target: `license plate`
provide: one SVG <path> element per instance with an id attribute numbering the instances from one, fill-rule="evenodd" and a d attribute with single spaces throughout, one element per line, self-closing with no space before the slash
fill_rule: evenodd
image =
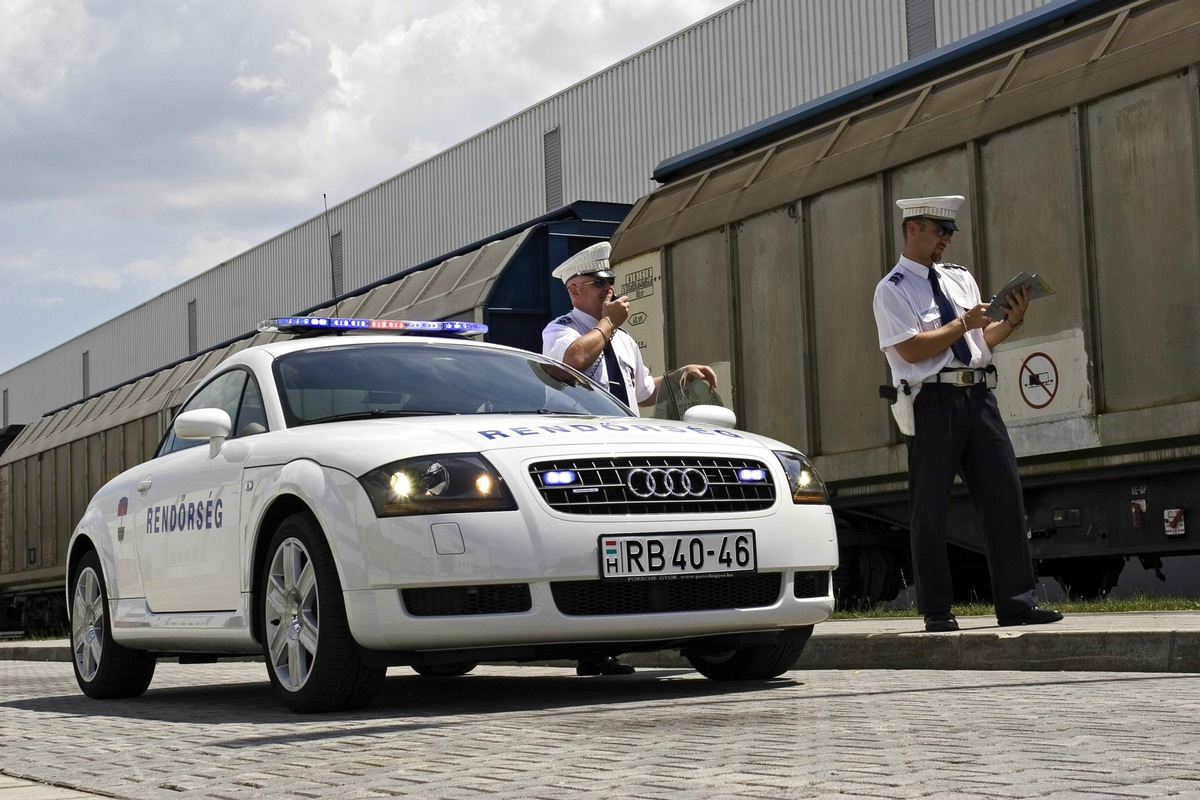
<path id="1" fill-rule="evenodd" d="M 757 568 L 754 535 L 753 531 L 733 531 L 675 534 L 600 536 L 599 543 L 600 577 L 606 579 L 641 580 L 675 579 L 735 572 L 753 572 Z"/>

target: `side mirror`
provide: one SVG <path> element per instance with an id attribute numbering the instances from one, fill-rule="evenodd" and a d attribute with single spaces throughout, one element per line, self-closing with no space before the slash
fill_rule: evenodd
<path id="1" fill-rule="evenodd" d="M 683 413 L 683 421 L 705 423 L 723 427 L 732 428 L 736 427 L 736 416 L 732 409 L 723 406 L 700 404 L 686 409 Z"/>
<path id="2" fill-rule="evenodd" d="M 228 413 L 222 409 L 210 408 L 203 408 L 184 412 L 177 417 L 173 427 L 177 436 L 184 439 L 208 439 L 210 443 L 210 457 L 215 457 L 219 452 L 224 441 L 230 435 L 232 423 Z"/>

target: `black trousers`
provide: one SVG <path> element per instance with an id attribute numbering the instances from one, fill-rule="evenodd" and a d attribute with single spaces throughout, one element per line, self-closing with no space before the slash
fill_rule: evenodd
<path id="1" fill-rule="evenodd" d="M 915 435 L 908 438 L 911 545 L 918 610 L 924 614 L 949 612 L 953 594 L 946 540 L 947 516 L 954 477 L 961 474 L 981 524 L 997 616 L 1016 615 L 1036 605 L 1033 573 L 1022 494 L 1015 454 L 993 393 L 983 385 L 961 388 L 946 384 L 925 383 L 914 401 Z"/>

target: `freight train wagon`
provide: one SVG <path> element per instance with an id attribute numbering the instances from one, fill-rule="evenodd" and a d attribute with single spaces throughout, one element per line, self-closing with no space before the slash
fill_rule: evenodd
<path id="1" fill-rule="evenodd" d="M 947 258 L 970 266 L 986 295 L 1023 270 L 1043 276 L 1056 293 L 1034 301 L 1025 327 L 997 350 L 998 396 L 1020 459 L 1035 568 L 1079 596 L 1105 594 L 1129 560 L 1157 570 L 1165 557 L 1200 553 L 1200 106 L 1200 4 L 1193 0 L 1058 2 L 659 165 L 655 175 L 662 186 L 638 202 L 613 239 L 617 275 L 631 293 L 639 337 L 651 363 L 716 363 L 742 427 L 794 443 L 811 456 L 833 490 L 843 559 L 841 598 L 873 602 L 894 598 L 907 579 L 906 449 L 878 389 L 891 381 L 878 342 L 871 307 L 873 289 L 901 252 L 899 198 L 951 194 L 968 197 Z M 951 518 L 959 599 L 989 594 L 978 525 L 965 493 L 958 492 Z"/>

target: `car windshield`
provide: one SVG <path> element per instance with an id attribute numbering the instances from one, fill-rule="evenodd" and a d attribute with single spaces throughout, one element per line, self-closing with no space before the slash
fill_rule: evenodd
<path id="1" fill-rule="evenodd" d="M 286 354 L 275 361 L 274 372 L 288 427 L 332 420 L 381 416 L 413 416 L 437 414 L 531 413 L 612 416 L 629 416 L 629 412 L 600 387 L 554 361 L 535 355 L 451 342 L 413 342 L 344 344 Z"/>

